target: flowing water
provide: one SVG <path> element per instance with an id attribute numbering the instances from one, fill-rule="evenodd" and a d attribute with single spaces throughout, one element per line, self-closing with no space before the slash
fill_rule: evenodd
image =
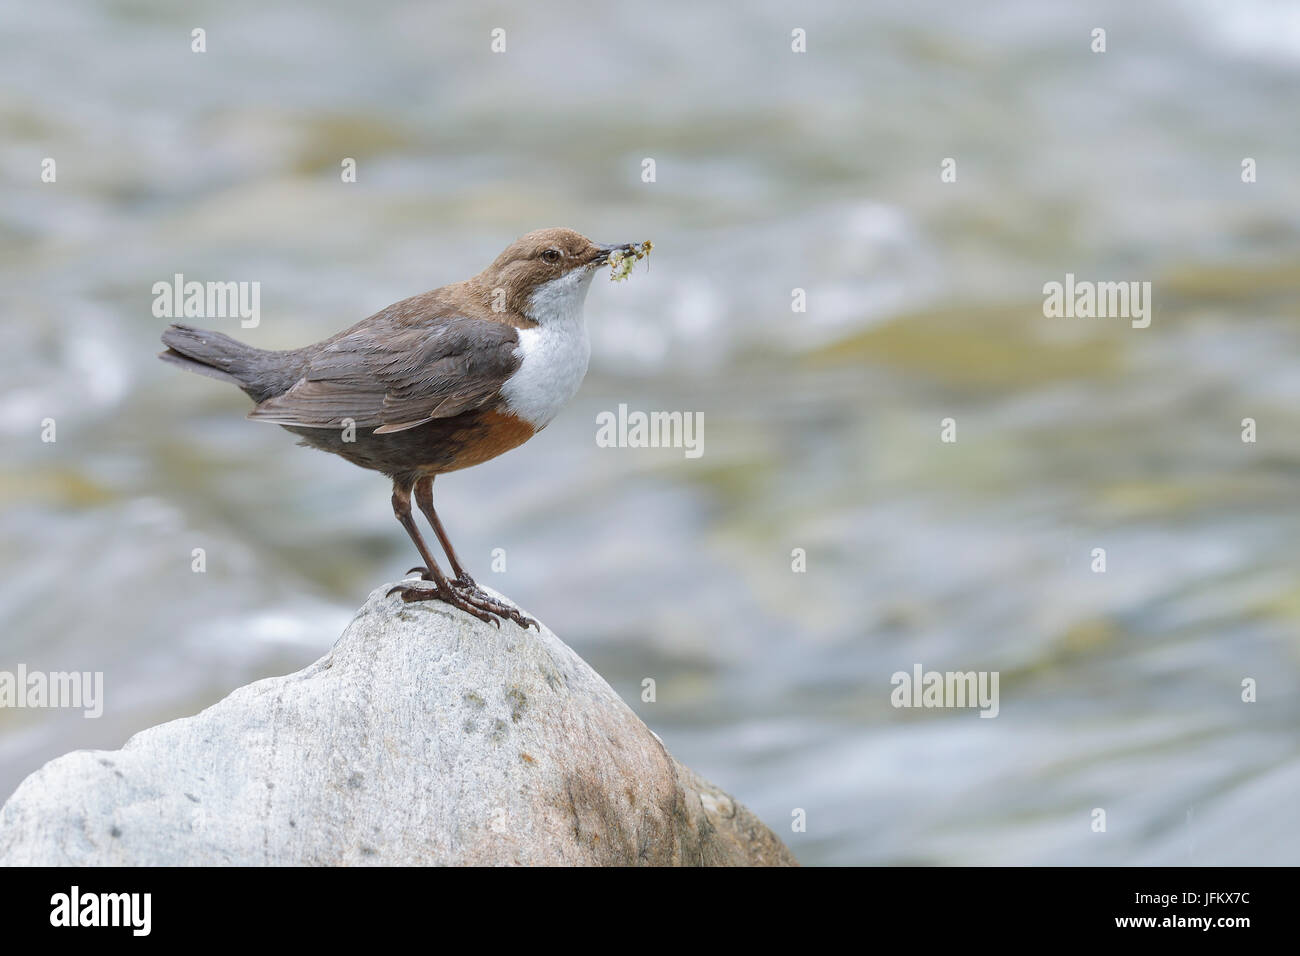
<path id="1" fill-rule="evenodd" d="M 1300 16 L 1291 2 L 745 4 L 745 12 L 693 3 L 499 5 L 66 2 L 0 6 L 0 434 L 0 667 L 105 672 L 105 714 L 95 721 L 68 710 L 0 709 L 0 794 L 67 749 L 119 747 L 136 730 L 202 709 L 245 682 L 302 667 L 325 652 L 370 590 L 416 563 L 380 477 L 295 444 L 281 429 L 244 421 L 248 403 L 236 390 L 158 363 L 152 285 L 173 278 L 261 282 L 261 324 L 203 321 L 266 348 L 313 342 L 397 299 L 475 273 L 520 232 L 567 224 L 603 241 L 655 240 L 655 254 L 624 284 L 595 283 L 587 304 L 594 356 L 584 389 L 555 423 L 521 450 L 437 483 L 440 511 L 470 568 L 549 624 L 608 679 L 679 758 L 753 807 L 807 863 L 1300 863 L 1298 735 L 1300 348 Z M 933 670 L 999 672 L 999 714 L 891 706 L 891 674 Z M 1043 283 L 1078 279 L 1152 282 L 1152 320 L 1044 317 Z M 703 451 L 598 447 L 596 415 L 626 407 L 703 414 Z M 340 182 L 342 158 L 357 159 L 357 183 Z M 192 28 L 206 29 L 207 53 L 190 52 Z M 791 52 L 793 28 L 807 30 L 807 53 Z M 490 52 L 492 28 L 506 29 L 506 52 Z M 57 160 L 57 182 L 40 181 L 43 158 Z M 1107 29 L 1107 52 L 1089 49 L 1097 26 Z M 956 182 L 939 181 L 944 158 L 956 160 Z"/>

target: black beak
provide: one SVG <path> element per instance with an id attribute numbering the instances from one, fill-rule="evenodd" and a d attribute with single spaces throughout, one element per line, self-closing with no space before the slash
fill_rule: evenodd
<path id="1" fill-rule="evenodd" d="M 589 264 L 594 265 L 602 265 L 608 262 L 610 254 L 615 251 L 620 251 L 630 254 L 640 248 L 640 244 L 636 243 L 624 243 L 626 244 L 604 245 L 597 245 L 598 253 L 590 260 Z"/>

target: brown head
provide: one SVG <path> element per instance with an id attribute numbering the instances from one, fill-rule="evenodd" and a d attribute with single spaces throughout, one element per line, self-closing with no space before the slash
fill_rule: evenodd
<path id="1" fill-rule="evenodd" d="M 493 300 L 493 310 L 524 314 L 535 321 L 544 322 L 550 312 L 580 308 L 591 279 L 599 267 L 607 263 L 609 254 L 616 249 L 631 250 L 632 244 L 600 245 L 573 230 L 565 228 L 549 228 L 531 232 L 514 241 L 495 260 L 472 281 Z"/>

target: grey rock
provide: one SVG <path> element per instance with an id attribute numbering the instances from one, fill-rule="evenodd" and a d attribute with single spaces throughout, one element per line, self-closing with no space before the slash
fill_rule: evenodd
<path id="1" fill-rule="evenodd" d="M 301 672 L 249 684 L 201 713 L 138 733 L 119 751 L 77 751 L 53 760 L 24 781 L 0 811 L 0 863 L 11 865 L 533 865 L 796 865 L 793 857 L 776 836 L 742 805 L 677 762 L 605 681 L 550 631 L 525 631 L 508 622 L 498 629 L 436 602 L 407 605 L 377 589 L 327 655 Z"/>

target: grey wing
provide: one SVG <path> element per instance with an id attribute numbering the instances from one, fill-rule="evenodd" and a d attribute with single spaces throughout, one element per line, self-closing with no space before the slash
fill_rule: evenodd
<path id="1" fill-rule="evenodd" d="M 513 327 L 488 320 L 454 317 L 416 325 L 381 322 L 365 325 L 327 344 L 312 360 L 304 377 L 287 391 L 258 405 L 247 417 L 256 420 L 308 428 L 339 428 L 349 419 L 359 427 L 374 428 L 374 434 L 391 433 L 493 404 L 498 399 L 500 387 L 518 367 L 517 332 Z"/>

